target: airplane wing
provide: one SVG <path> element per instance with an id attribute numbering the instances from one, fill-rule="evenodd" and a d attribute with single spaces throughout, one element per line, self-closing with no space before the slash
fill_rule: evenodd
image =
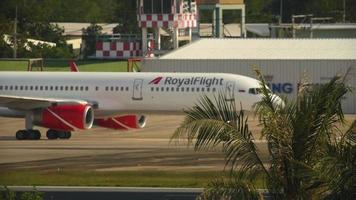
<path id="1" fill-rule="evenodd" d="M 43 108 L 56 105 L 73 104 L 92 104 L 87 101 L 81 100 L 64 99 L 44 98 L 25 97 L 21 96 L 1 95 L 0 96 L 0 107 L 6 107 L 11 109 L 22 110 L 31 110 L 41 108 Z"/>

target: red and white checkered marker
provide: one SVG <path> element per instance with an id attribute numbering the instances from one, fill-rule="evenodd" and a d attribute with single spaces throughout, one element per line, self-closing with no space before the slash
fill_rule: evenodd
<path id="1" fill-rule="evenodd" d="M 134 42 L 106 42 L 98 41 L 96 44 L 96 57 L 98 58 L 111 59 L 123 59 L 127 58 L 134 57 L 142 56 L 141 43 L 136 41 Z"/>
<path id="2" fill-rule="evenodd" d="M 139 27 L 144 28 L 167 28 L 172 27 L 177 28 L 181 28 L 196 27 L 197 25 L 197 19 L 196 14 L 143 14 L 139 15 Z"/>

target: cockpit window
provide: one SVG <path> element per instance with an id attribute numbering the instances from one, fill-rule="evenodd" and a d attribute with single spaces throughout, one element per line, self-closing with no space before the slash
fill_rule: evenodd
<path id="1" fill-rule="evenodd" d="M 250 88 L 249 90 L 249 94 L 258 94 L 258 92 L 257 88 Z"/>
<path id="2" fill-rule="evenodd" d="M 251 94 L 261 94 L 262 93 L 262 89 L 260 88 L 249 88 L 248 92 Z M 266 89 L 268 89 L 268 93 L 272 93 L 268 88 Z"/>

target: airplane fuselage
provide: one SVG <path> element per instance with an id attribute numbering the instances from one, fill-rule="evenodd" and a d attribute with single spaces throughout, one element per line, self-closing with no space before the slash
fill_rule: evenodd
<path id="1" fill-rule="evenodd" d="M 250 88 L 259 88 L 259 84 L 257 80 L 247 77 L 238 75 L 218 73 L 116 73 L 90 72 L 80 72 L 76 73 L 64 72 L 0 72 L 0 95 L 5 95 L 29 97 L 63 99 L 84 100 L 92 103 L 97 106 L 94 110 L 96 117 L 102 117 L 126 113 L 138 113 L 142 114 L 153 113 L 182 113 L 182 111 L 196 104 L 201 96 L 205 95 L 212 97 L 220 92 L 226 95 L 227 98 L 234 99 L 239 110 L 241 104 L 243 109 L 250 110 L 252 105 L 256 102 L 260 100 L 260 96 L 249 92 Z M 22 112 L 18 110 L 10 110 L 3 106 L 0 110 L 0 115 L 17 115 Z"/>

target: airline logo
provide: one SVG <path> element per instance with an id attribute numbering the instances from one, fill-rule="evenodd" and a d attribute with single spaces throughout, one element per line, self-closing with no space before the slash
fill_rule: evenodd
<path id="1" fill-rule="evenodd" d="M 159 84 L 163 77 L 158 77 L 154 79 L 150 82 L 148 83 L 151 84 L 155 84 L 155 85 Z"/>
<path id="2" fill-rule="evenodd" d="M 178 87 L 180 87 L 184 85 L 203 85 L 207 87 L 209 87 L 213 85 L 223 85 L 223 78 L 215 78 L 199 77 L 183 78 L 165 77 L 166 78 L 160 77 L 158 77 L 149 82 L 149 84 L 153 84 L 156 85 L 160 83 L 161 81 L 165 84 L 163 85 L 175 85 Z M 163 82 L 162 80 L 163 78 Z"/>

